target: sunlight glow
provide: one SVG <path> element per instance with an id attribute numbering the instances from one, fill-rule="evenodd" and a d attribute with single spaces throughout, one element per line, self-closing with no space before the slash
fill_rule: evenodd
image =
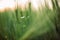
<path id="1" fill-rule="evenodd" d="M 52 9 L 52 5 L 51 0 L 15 0 L 17 1 L 13 0 L 1 0 L 0 3 L 0 9 L 1 11 L 5 9 L 6 8 L 15 9 L 16 5 L 17 5 L 24 10 L 28 5 L 29 1 L 30 1 L 32 5 L 31 5 L 33 9 L 34 9 L 38 10 L 39 8 L 40 6 L 40 8 L 45 7 L 45 1 L 47 1 L 47 3 L 50 9 Z"/>
<path id="2" fill-rule="evenodd" d="M 28 0 L 18 0 L 17 3 L 18 3 L 18 7 L 20 7 L 23 11 L 28 5 Z"/>
<path id="3" fill-rule="evenodd" d="M 1 0 L 0 3 L 0 10 L 2 11 L 6 8 L 14 9 L 15 8 L 15 4 L 17 4 L 13 1 L 15 0 Z"/>
<path id="4" fill-rule="evenodd" d="M 31 0 L 32 5 L 32 9 L 33 8 L 37 10 L 39 6 L 38 3 L 39 0 Z"/>

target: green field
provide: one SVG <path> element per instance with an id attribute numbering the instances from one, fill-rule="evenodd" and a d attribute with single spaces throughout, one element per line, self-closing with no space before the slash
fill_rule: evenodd
<path id="1" fill-rule="evenodd" d="M 12 10 L 9 10 L 4 12 L 0 12 L 0 40 L 57 40 L 56 26 L 55 23 L 56 23 L 56 16 L 58 15 L 56 13 L 59 13 L 59 11 L 58 11 L 58 7 L 56 8 L 55 6 L 53 6 L 54 8 L 53 10 L 51 10 L 47 6 L 41 10 L 40 10 L 40 7 L 38 11 L 35 11 L 31 9 L 31 5 L 30 4 L 28 9 L 26 9 L 23 11 L 21 9 L 17 8 L 16 10 L 12 11 Z M 57 6 L 57 5 L 56 6 Z"/>

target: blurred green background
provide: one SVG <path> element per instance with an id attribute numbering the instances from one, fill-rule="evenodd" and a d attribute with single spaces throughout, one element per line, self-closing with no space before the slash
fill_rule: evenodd
<path id="1" fill-rule="evenodd" d="M 60 9 L 58 3 L 58 1 L 56 0 L 51 0 L 53 7 L 52 11 L 48 6 L 46 3 L 44 8 L 42 8 L 42 11 L 39 7 L 38 11 L 34 10 L 32 10 L 32 8 L 31 3 L 28 3 L 29 6 L 27 10 L 26 8 L 24 11 L 20 8 L 18 6 L 17 9 L 13 11 L 14 10 L 3 11 L 5 12 L 0 12 L 0 40 L 59 40 L 59 37 L 60 33 L 59 35 L 60 31 L 59 28 L 60 30 Z"/>

